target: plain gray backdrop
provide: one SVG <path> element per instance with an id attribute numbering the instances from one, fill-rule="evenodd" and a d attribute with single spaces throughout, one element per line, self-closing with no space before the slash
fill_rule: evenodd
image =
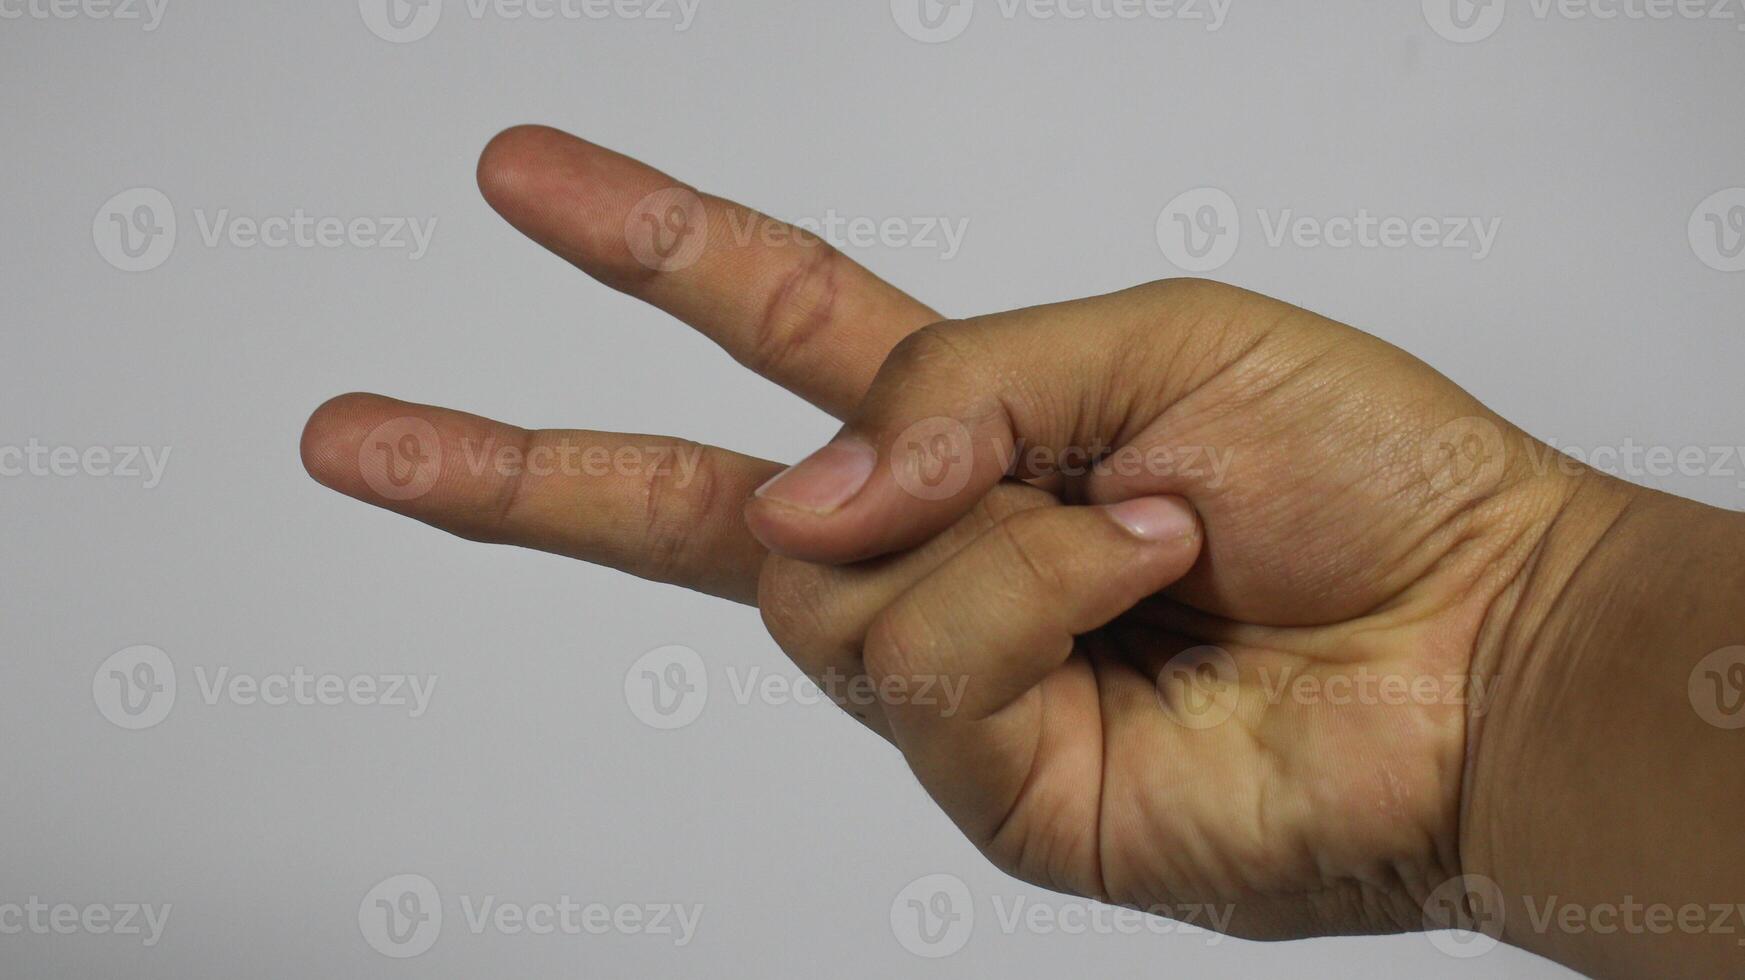
<path id="1" fill-rule="evenodd" d="M 1550 978 L 1565 972 L 1508 948 L 1459 959 L 1421 935 L 1272 945 L 1099 926 L 1083 904 L 1013 883 L 991 869 L 923 796 L 897 755 L 831 707 L 736 694 L 746 682 L 795 675 L 750 610 L 547 555 L 472 545 L 322 490 L 300 468 L 296 441 L 308 412 L 330 395 L 361 388 L 527 424 L 670 433 L 790 461 L 830 437 L 833 421 L 747 372 L 682 325 L 596 284 L 508 228 L 477 196 L 472 166 L 490 135 L 519 121 L 552 123 L 780 217 L 892 219 L 920 236 L 931 218 L 965 229 L 960 251 L 887 239 L 849 252 L 953 317 L 1066 299 L 1182 273 L 1159 244 L 1159 215 L 1184 192 L 1217 187 L 1239 206 L 1240 247 L 1213 275 L 1360 325 L 1422 357 L 1536 435 L 1584 453 L 1652 446 L 1716 450 L 1703 473 L 1620 470 L 1632 479 L 1727 507 L 1745 504 L 1745 463 L 1718 453 L 1742 442 L 1745 273 L 1723 271 L 1745 172 L 1745 3 L 1727 19 L 1582 18 L 1520 0 L 1462 39 L 1414 0 L 1232 0 L 1221 23 L 1122 12 L 1108 0 L 1079 19 L 980 0 L 955 38 L 924 44 L 886 1 L 700 0 L 684 24 L 677 1 L 544 19 L 452 0 L 425 37 L 396 39 L 353 0 L 275 4 L 172 0 L 159 10 L 74 0 L 0 0 L 0 324 L 0 464 L 0 906 L 68 905 L 98 924 L 0 933 L 0 973 L 8 977 L 1021 976 Z M 1285 210 L 1320 221 L 1357 214 L 1500 222 L 1493 248 L 1336 248 L 1266 235 Z M 435 677 L 427 711 L 370 703 L 264 705 L 202 691 L 223 676 Z M 692 941 L 634 926 L 539 935 L 467 920 L 487 898 L 523 909 L 567 898 L 617 911 L 702 906 Z M 711 689 L 698 718 L 671 731 L 645 725 L 626 697 L 626 674 L 646 652 L 675 644 L 698 651 Z M 436 220 L 427 253 L 369 245 L 245 247 L 247 222 L 302 212 L 312 218 Z M 440 896 L 441 934 L 418 958 L 384 956 L 370 939 L 371 889 L 399 875 L 421 875 Z M 168 715 L 139 731 L 111 722 L 103 665 L 138 644 L 161 649 L 178 676 Z M 973 906 L 973 929 L 918 955 L 900 922 L 917 879 L 954 875 Z M 167 229 L 134 188 L 158 191 L 177 223 L 173 249 L 131 272 L 114 235 Z M 171 907 L 157 943 L 100 925 L 131 902 Z M 159 480 L 121 465 L 129 447 L 170 453 Z M 1034 904 L 1058 929 L 1004 921 Z"/>

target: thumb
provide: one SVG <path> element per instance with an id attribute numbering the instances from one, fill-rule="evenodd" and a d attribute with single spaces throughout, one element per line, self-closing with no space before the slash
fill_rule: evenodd
<path id="1" fill-rule="evenodd" d="M 1089 465 L 1128 438 L 1220 364 L 1217 351 L 1239 350 L 1226 323 L 1209 339 L 1201 328 L 1209 292 L 1179 281 L 1153 284 L 1101 297 L 926 327 L 900 342 L 880 369 L 867 395 L 833 441 L 759 489 L 746 508 L 747 524 L 762 544 L 778 554 L 812 562 L 847 563 L 916 546 L 954 524 L 1003 478 L 1029 479 Z"/>

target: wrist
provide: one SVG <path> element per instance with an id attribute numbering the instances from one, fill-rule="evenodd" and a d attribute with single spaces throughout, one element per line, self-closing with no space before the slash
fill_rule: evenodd
<path id="1" fill-rule="evenodd" d="M 1733 823 L 1745 798 L 1733 759 L 1745 736 L 1706 721 L 1692 704 L 1691 673 L 1710 652 L 1745 640 L 1737 605 L 1745 586 L 1745 518 L 1643 489 L 1589 471 L 1570 478 L 1568 495 L 1487 617 L 1475 654 L 1474 675 L 1489 679 L 1496 694 L 1469 718 L 1460 841 L 1463 872 L 1504 904 L 1491 912 L 1504 940 L 1597 976 L 1632 975 L 1687 961 L 1695 975 L 1714 975 L 1703 957 L 1737 956 L 1736 937 L 1718 934 L 1719 923 L 1678 925 L 1649 918 L 1745 898 L 1729 889 L 1745 868 Z"/>

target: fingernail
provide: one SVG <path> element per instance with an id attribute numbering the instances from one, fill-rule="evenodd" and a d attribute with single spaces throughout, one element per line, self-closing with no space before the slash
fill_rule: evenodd
<path id="1" fill-rule="evenodd" d="M 851 500 L 867 483 L 875 468 L 878 457 L 872 446 L 858 439 L 846 437 L 832 442 L 769 481 L 755 492 L 756 497 L 820 514 L 833 512 Z"/>
<path id="2" fill-rule="evenodd" d="M 1191 537 L 1198 531 L 1198 520 L 1191 506 L 1182 497 L 1156 496 L 1136 499 L 1108 506 L 1106 510 L 1112 518 L 1139 539 L 1152 542 Z"/>

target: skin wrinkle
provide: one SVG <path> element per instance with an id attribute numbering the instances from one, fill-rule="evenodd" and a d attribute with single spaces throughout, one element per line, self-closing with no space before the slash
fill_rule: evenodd
<path id="1" fill-rule="evenodd" d="M 1572 510 L 1580 492 L 1580 486 L 1570 489 L 1519 568 L 1496 593 L 1484 613 L 1478 636 L 1494 638 L 1495 642 L 1479 642 L 1471 668 L 1475 674 L 1513 678 L 1514 697 L 1491 705 L 1492 710 L 1468 720 L 1457 847 L 1463 868 L 1467 867 L 1469 831 L 1480 815 L 1472 811 L 1477 799 L 1471 791 L 1489 763 L 1482 750 L 1509 700 L 1524 705 L 1559 702 L 1572 674 L 1562 671 L 1560 689 L 1546 700 L 1548 673 L 1531 667 L 1544 659 L 1534 655 L 1543 626 L 1556 614 L 1556 601 L 1540 610 L 1529 593 L 1544 586 L 1538 580 L 1549 570 L 1541 568 L 1562 524 L 1573 519 Z M 1605 532 L 1588 547 L 1569 573 L 1561 576 L 1554 595 L 1567 597 L 1570 584 L 1598 549 L 1602 539 L 1615 531 L 1624 512 L 1620 510 L 1607 522 Z M 1499 841 L 1508 839 L 1494 823 L 1480 840 Z M 1502 652 L 1513 649 L 1521 652 L 1524 663 L 1517 663 Z M 1484 852 L 1482 859 L 1490 867 L 1499 855 Z M 1487 817 L 1500 811 L 1493 800 L 1489 802 Z M 1538 712 L 1527 710 L 1529 727 Z M 1577 657 L 1584 644 L 1572 644 Z M 1508 596 L 1516 597 L 1504 607 L 1501 601 Z M 1498 626 L 1490 626 L 1499 615 L 1503 618 Z M 1522 622 L 1524 616 L 1531 620 L 1531 625 Z"/>
<path id="2" fill-rule="evenodd" d="M 646 535 L 650 545 L 645 558 L 646 566 L 655 578 L 670 579 L 688 565 L 689 549 L 696 540 L 690 531 L 694 525 L 708 520 L 720 504 L 721 482 L 708 453 L 699 455 L 692 485 L 687 487 L 676 486 L 680 476 L 677 468 L 652 468 L 643 481 L 643 508 L 646 524 Z M 676 508 L 680 515 L 675 521 L 669 512 Z"/>
<path id="3" fill-rule="evenodd" d="M 759 339 L 750 349 L 747 365 L 760 373 L 778 373 L 798 360 L 801 354 L 810 351 L 818 338 L 827 334 L 834 322 L 839 286 L 839 268 L 843 258 L 837 250 L 821 239 L 807 243 L 815 252 L 799 262 L 769 299 L 756 334 Z"/>
<path id="4" fill-rule="evenodd" d="M 502 534 L 502 529 L 512 526 L 511 519 L 521 501 L 526 472 L 522 470 L 504 478 L 495 512 L 495 526 L 497 533 Z M 519 458 L 526 459 L 530 456 L 529 452 L 535 442 L 535 434 L 529 430 L 517 429 L 514 436 L 513 448 L 519 452 Z"/>
<path id="5" fill-rule="evenodd" d="M 1003 848 L 1001 843 L 1006 831 L 1015 821 L 1038 774 L 1040 757 L 1039 744 L 1043 736 L 1043 729 L 1038 726 L 1027 754 L 1029 760 L 1025 774 L 1010 802 L 1003 807 L 1004 813 L 996 822 L 992 829 L 977 845 L 988 850 L 999 850 Z M 1038 714 L 1046 713 L 1046 691 L 1032 690 L 1037 703 L 1034 709 Z M 1002 710 L 1022 707 L 1022 699 L 1017 703 L 1005 705 Z M 1027 845 L 1027 841 L 1020 843 Z"/>

